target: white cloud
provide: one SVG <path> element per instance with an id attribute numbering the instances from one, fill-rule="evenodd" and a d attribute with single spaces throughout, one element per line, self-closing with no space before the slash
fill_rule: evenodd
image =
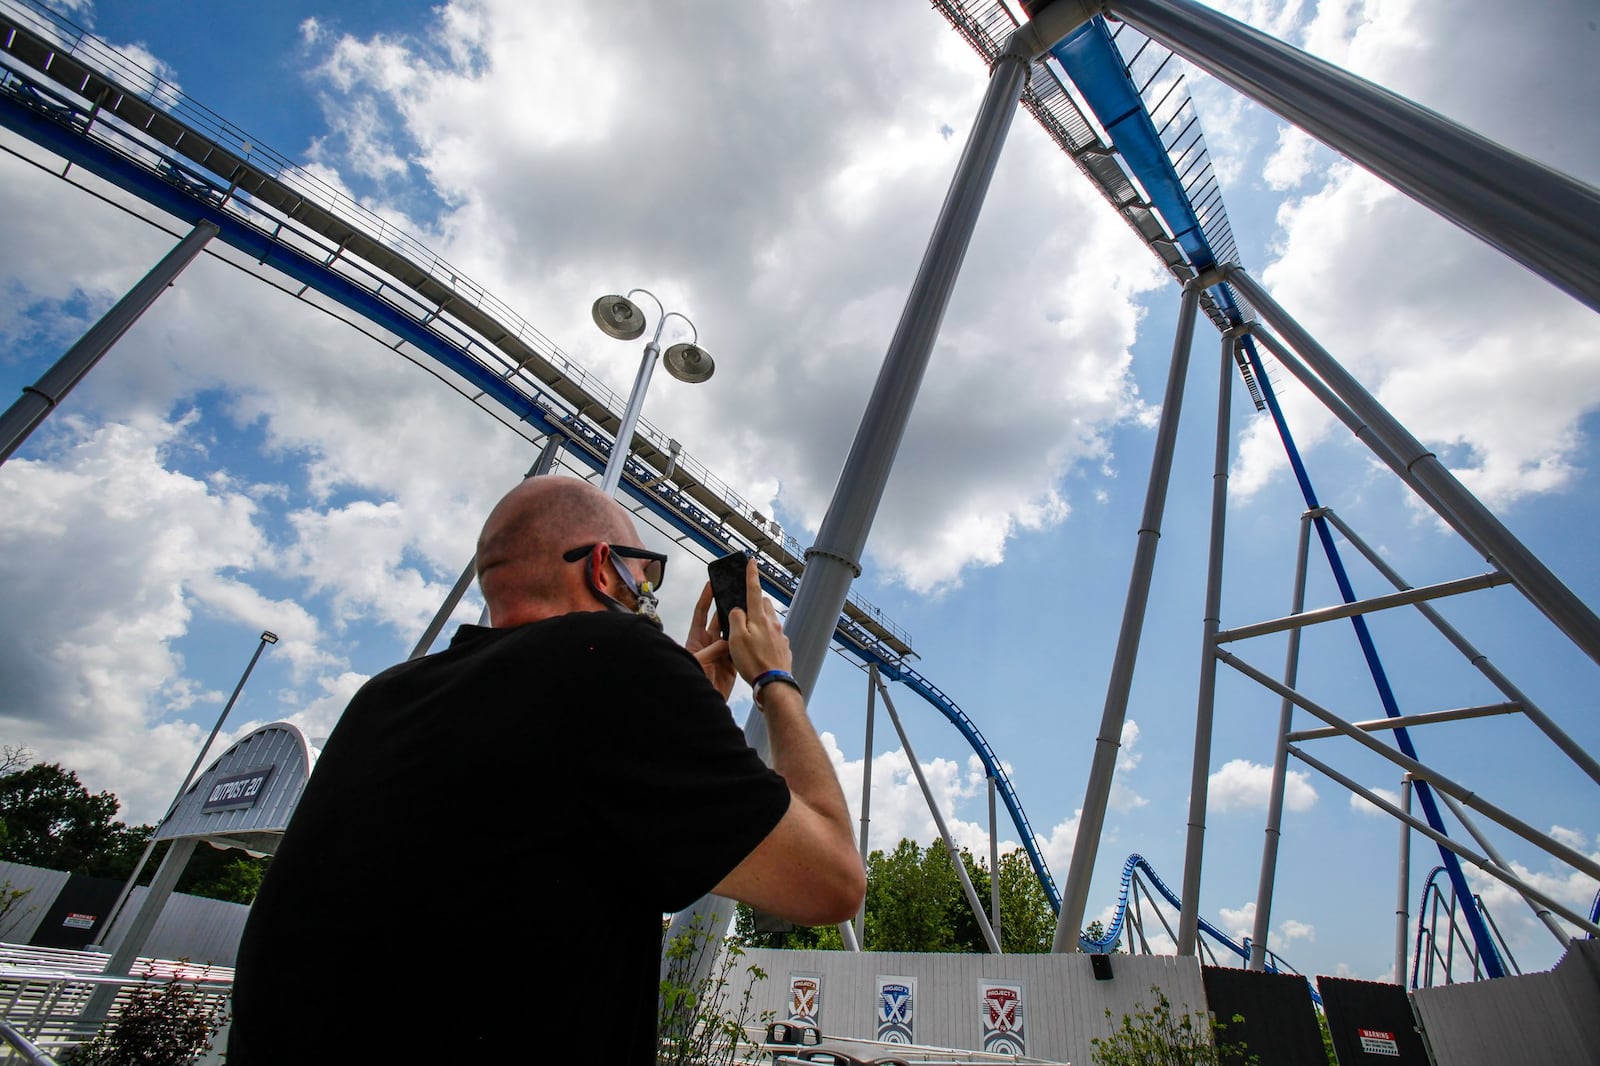
<path id="1" fill-rule="evenodd" d="M 1266 810 L 1271 792 L 1272 767 L 1242 759 L 1232 759 L 1210 775 L 1208 787 L 1208 807 L 1219 812 Z M 1286 810 L 1296 812 L 1308 810 L 1317 801 L 1317 793 L 1304 772 L 1288 770 L 1285 779 L 1284 804 Z"/>
<path id="2" fill-rule="evenodd" d="M 1301 184 L 1311 172 L 1316 142 L 1296 127 L 1286 126 L 1280 130 L 1276 149 L 1268 159 L 1261 174 L 1269 187 L 1277 191 L 1283 191 L 1294 188 Z"/>
<path id="3" fill-rule="evenodd" d="M 1386 819 L 1392 817 L 1386 812 L 1372 804 L 1358 794 L 1351 792 L 1349 796 L 1349 804 L 1352 811 L 1359 814 Z M 1400 798 L 1399 794 L 1390 789 L 1374 786 L 1368 786 L 1370 791 L 1399 808 Z"/>

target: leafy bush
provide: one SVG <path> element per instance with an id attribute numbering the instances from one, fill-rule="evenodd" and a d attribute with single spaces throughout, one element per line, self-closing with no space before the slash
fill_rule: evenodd
<path id="1" fill-rule="evenodd" d="M 688 931 L 673 938 L 666 946 L 667 973 L 660 985 L 658 1024 L 658 1066 L 708 1066 L 733 1064 L 748 1023 L 767 1024 L 775 1015 L 770 1009 L 752 1020 L 751 1002 L 756 982 L 766 979 L 767 973 L 753 963 L 744 968 L 745 980 L 743 992 L 730 1005 L 731 983 L 736 979 L 735 970 L 745 951 L 732 939 L 720 943 L 697 922 Z M 690 983 L 706 951 L 716 953 L 720 946 L 721 954 L 696 982 Z"/>
<path id="2" fill-rule="evenodd" d="M 190 1066 L 209 1046 L 211 1038 L 227 1017 L 224 1004 L 199 992 L 197 985 L 175 976 L 163 982 L 135 987 L 117 1020 L 109 1030 L 102 1030 L 93 1040 L 72 1050 L 63 1060 L 69 1066 Z"/>
<path id="3" fill-rule="evenodd" d="M 1219 1039 L 1226 1026 L 1201 1013 L 1173 1015 L 1171 1003 L 1156 985 L 1150 989 L 1156 998 L 1156 1006 L 1149 1010 L 1136 1003 L 1134 1014 L 1122 1016 L 1120 1025 L 1109 1038 L 1092 1038 L 1093 1060 L 1097 1066 L 1256 1066 L 1260 1056 L 1248 1055 L 1246 1043 L 1224 1044 Z M 1242 1024 L 1244 1018 L 1236 1014 L 1231 1021 Z M 1113 1016 L 1108 1008 L 1105 1013 L 1109 1021 Z"/>

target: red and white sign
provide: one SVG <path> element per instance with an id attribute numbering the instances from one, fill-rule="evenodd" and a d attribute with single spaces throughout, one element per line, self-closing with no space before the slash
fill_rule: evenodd
<path id="1" fill-rule="evenodd" d="M 1394 1057 L 1400 1057 L 1400 1053 L 1395 1036 L 1392 1032 L 1381 1031 L 1358 1028 L 1357 1032 L 1363 1053 Z"/>

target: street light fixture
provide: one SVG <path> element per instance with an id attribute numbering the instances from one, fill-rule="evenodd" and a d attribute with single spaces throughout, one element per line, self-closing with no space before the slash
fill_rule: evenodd
<path id="1" fill-rule="evenodd" d="M 667 371 L 678 380 L 693 384 L 708 380 L 714 372 L 714 363 L 709 353 L 699 346 L 696 327 L 687 317 L 677 311 L 667 312 L 659 299 L 647 289 L 636 288 L 623 295 L 609 294 L 595 301 L 591 312 L 596 325 L 609 336 L 623 340 L 633 340 L 643 335 L 646 327 L 645 314 L 631 298 L 635 293 L 644 293 L 656 302 L 660 314 L 653 336 L 645 347 L 639 370 L 602 479 L 601 489 L 608 495 L 614 495 L 619 485 L 656 359 L 660 352 L 659 341 L 667 318 L 678 317 L 688 325 L 693 335 L 692 341 L 675 344 L 668 348 L 663 358 Z"/>

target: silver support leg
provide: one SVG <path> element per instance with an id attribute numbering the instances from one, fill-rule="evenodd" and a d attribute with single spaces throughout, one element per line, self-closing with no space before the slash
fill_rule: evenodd
<path id="1" fill-rule="evenodd" d="M 1458 480 L 1327 352 L 1242 268 L 1229 267 L 1226 278 L 1284 338 L 1383 443 L 1386 450 L 1374 450 L 1384 462 L 1398 462 L 1429 491 L 1423 497 L 1443 519 L 1510 576 L 1523 594 L 1592 659 L 1600 663 L 1600 619 L 1492 514 Z"/>
<path id="2" fill-rule="evenodd" d="M 138 957 L 195 849 L 198 838 L 174 838 L 153 879 L 146 896 L 117 945 L 103 972 L 105 976 L 118 977 L 127 976 Z M 118 990 L 117 985 L 103 985 L 96 988 L 83 1012 L 85 1019 L 99 1020 L 105 1018 L 115 1000 Z"/>
<path id="3" fill-rule="evenodd" d="M 1282 699 L 1267 820 L 1248 968 L 1260 972 L 1265 970 L 1265 958 L 1275 880 L 1275 871 L 1281 833 L 1281 821 L 1286 784 L 1288 735 L 1291 730 L 1294 705 L 1290 700 Z M 1291 614 L 1303 612 L 1307 577 L 1309 544 L 1313 512 L 1307 511 L 1301 515 Z M 1298 627 L 1289 632 L 1283 683 L 1291 689 L 1296 685 L 1302 629 Z"/>
<path id="4" fill-rule="evenodd" d="M 1078 951 L 1084 913 L 1108 803 L 1147 603 L 1172 463 L 1201 286 L 1192 281 L 1184 288 L 1145 500 L 1123 616 L 1082 809 L 1052 947 L 1053 952 Z"/>
<path id="5" fill-rule="evenodd" d="M 1523 713 L 1572 760 L 1600 785 L 1600 762 L 1563 730 L 1469 641 L 1452 626 L 1430 604 L 1418 603 L 1416 609 L 1498 689 L 1511 701 L 1519 705 Z M 1325 516 L 1355 548 L 1388 580 L 1398 588 L 1407 589 L 1412 587 L 1368 545 L 1334 512 L 1328 511 Z"/>
<path id="6" fill-rule="evenodd" d="M 887 713 L 894 727 L 930 810 L 969 905 L 991 953 L 1001 955 L 1001 947 L 995 932 L 988 920 L 940 809 L 931 791 L 887 690 L 880 678 L 878 682 Z"/>
<path id="7" fill-rule="evenodd" d="M 0 465 L 5 462 L 60 402 L 142 315 L 220 230 L 214 223 L 202 220 L 120 300 L 108 311 L 33 385 L 23 388 L 23 394 L 0 418 Z"/>
<path id="8" fill-rule="evenodd" d="M 991 924 L 997 941 L 1003 942 L 1000 897 L 1000 883 L 996 802 L 996 779 L 992 774 L 987 777 L 988 791 L 990 862 L 990 900 Z"/>
<path id="9" fill-rule="evenodd" d="M 865 729 L 863 777 L 859 843 L 861 860 L 865 869 L 868 857 L 868 849 L 874 742 L 874 729 L 876 689 L 879 683 L 878 665 L 870 662 L 868 672 L 867 704 Z M 865 897 L 863 899 L 856 921 L 857 939 L 864 942 Z"/>
<path id="10" fill-rule="evenodd" d="M 1105 9 L 1272 111 L 1595 310 L 1600 311 L 1600 190 L 1516 153 L 1394 93 L 1303 52 L 1191 0 L 1109 0 Z"/>
<path id="11" fill-rule="evenodd" d="M 1441 794 L 1442 800 L 1461 824 L 1484 851 L 1487 857 L 1502 868 L 1509 871 L 1512 867 L 1455 800 L 1446 794 Z M 1525 897 L 1536 918 L 1548 929 L 1564 949 L 1569 945 L 1571 938 L 1546 908 Z"/>
<path id="12" fill-rule="evenodd" d="M 1406 983 L 1409 922 L 1408 916 L 1411 828 L 1410 824 L 1402 819 L 1400 831 L 1397 898 L 1396 911 L 1395 963 L 1393 983 L 1404 987 Z M 1407 772 L 1401 778 L 1401 810 L 1407 819 L 1411 817 L 1412 778 Z"/>
<path id="13" fill-rule="evenodd" d="M 1041 25 L 1031 22 L 1019 27 L 995 61 L 984 97 L 835 490 L 787 616 L 785 629 L 791 641 L 792 671 L 804 689 L 813 692 L 852 579 L 860 573 L 859 561 L 990 181 L 1016 110 L 1032 59 L 1048 51 L 1061 38 L 1098 12 L 1087 0 L 1057 0 L 1041 16 Z M 698 919 L 703 929 L 724 931 L 733 912 L 727 907 L 719 920 L 709 916 L 709 897 L 673 918 L 669 939 Z M 765 757 L 770 751 L 764 719 L 755 712 L 746 719 L 746 740 Z"/>
<path id="14" fill-rule="evenodd" d="M 476 557 L 474 553 L 409 656 L 407 660 L 420 658 L 428 653 L 475 576 Z M 523 478 L 547 475 L 552 467 L 566 438 L 558 433 L 552 433 L 545 438 L 539 457 Z M 480 624 L 487 624 L 487 605 L 482 613 Z"/>
<path id="15" fill-rule="evenodd" d="M 1234 370 L 1233 349 L 1237 339 L 1230 331 L 1224 335 L 1218 392 L 1209 557 L 1190 797 L 1186 853 L 1181 896 L 1178 955 L 1193 955 L 1199 926 L 1199 903 L 1213 728 L 1217 666 L 1213 650 L 1220 627 L 1220 604 L 1224 548 L 1230 437 L 1231 382 Z"/>

